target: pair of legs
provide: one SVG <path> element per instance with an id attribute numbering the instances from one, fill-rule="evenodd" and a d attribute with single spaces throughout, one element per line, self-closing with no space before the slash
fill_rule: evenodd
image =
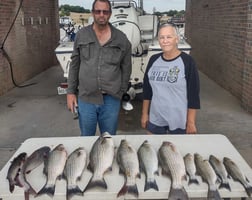
<path id="1" fill-rule="evenodd" d="M 186 134 L 186 130 L 178 128 L 179 129 L 171 130 L 170 131 L 169 126 L 158 126 L 150 122 L 149 121 L 146 128 L 149 133 L 156 134 Z"/>
<path id="2" fill-rule="evenodd" d="M 101 133 L 107 132 L 111 134 L 111 135 L 115 135 L 116 133 L 118 122 L 118 117 L 120 109 L 120 99 L 111 96 L 106 94 L 107 95 L 103 95 L 103 98 L 104 104 L 100 105 L 87 103 L 79 99 L 78 100 L 78 106 L 79 124 L 82 136 L 94 136 L 96 132 L 97 122 Z"/>

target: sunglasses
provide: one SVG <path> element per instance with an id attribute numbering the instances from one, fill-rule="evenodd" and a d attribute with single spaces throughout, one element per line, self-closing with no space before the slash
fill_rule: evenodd
<path id="1" fill-rule="evenodd" d="M 109 10 L 93 10 L 92 12 L 96 15 L 102 14 L 101 13 L 101 11 L 104 15 L 108 15 L 112 12 Z"/>

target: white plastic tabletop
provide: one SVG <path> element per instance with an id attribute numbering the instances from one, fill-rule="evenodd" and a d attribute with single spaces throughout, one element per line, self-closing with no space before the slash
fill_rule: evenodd
<path id="1" fill-rule="evenodd" d="M 163 141 L 169 141 L 175 144 L 179 149 L 183 156 L 189 153 L 198 153 L 208 160 L 210 153 L 222 160 L 224 157 L 228 157 L 235 161 L 243 172 L 245 173 L 248 179 L 252 182 L 252 171 L 250 167 L 231 143 L 225 136 L 216 134 L 206 134 L 202 135 L 198 134 L 196 135 L 121 135 L 113 136 L 115 146 L 118 147 L 120 143 L 121 139 L 127 139 L 129 143 L 133 145 L 137 150 L 144 140 L 148 140 L 157 152 Z M 98 136 L 91 137 L 61 137 L 39 138 L 33 138 L 25 140 L 20 147 L 10 159 L 3 168 L 0 173 L 0 197 L 3 200 L 24 200 L 24 190 L 21 188 L 16 186 L 14 192 L 10 194 L 8 182 L 6 178 L 8 169 L 12 160 L 21 152 L 25 152 L 29 155 L 38 148 L 46 145 L 51 147 L 52 149 L 59 144 L 63 144 L 67 150 L 69 154 L 77 148 L 80 147 L 84 147 L 87 151 L 89 153 L 92 146 Z M 94 200 L 105 199 L 135 199 L 137 198 L 129 194 L 117 198 L 117 194 L 125 182 L 123 175 L 119 174 L 119 169 L 115 158 L 112 171 L 105 174 L 104 178 L 108 186 L 107 190 L 98 188 L 94 188 L 86 191 L 83 196 L 73 196 L 71 200 L 79 200 L 83 199 L 87 200 L 96 199 Z M 144 192 L 145 176 L 142 172 L 141 175 L 141 179 L 137 178 L 137 185 L 139 193 L 138 199 L 167 199 L 170 187 L 170 179 L 167 177 L 162 175 L 160 170 L 159 176 L 156 176 L 156 181 L 160 191 L 156 191 L 152 189 Z M 199 198 L 207 196 L 208 186 L 198 177 L 200 184 L 198 185 L 193 184 L 189 185 L 186 181 L 182 182 L 190 198 Z M 218 189 L 222 198 L 232 198 L 247 197 L 245 190 L 241 184 L 230 179 L 231 192 L 226 189 Z M 42 172 L 43 168 L 43 164 L 26 176 L 28 180 L 37 192 L 41 189 L 45 183 L 46 179 Z M 55 200 L 61 200 L 66 199 L 66 181 L 62 179 L 56 182 L 55 194 L 53 198 Z M 81 189 L 84 189 L 92 175 L 92 173 L 86 169 L 83 174 L 81 180 L 77 183 Z M 44 195 L 34 197 L 30 195 L 30 200 L 51 200 L 50 196 Z"/>

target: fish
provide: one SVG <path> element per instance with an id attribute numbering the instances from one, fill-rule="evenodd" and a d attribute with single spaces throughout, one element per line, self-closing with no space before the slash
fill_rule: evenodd
<path id="1" fill-rule="evenodd" d="M 46 182 L 44 186 L 42 188 L 37 194 L 36 196 L 43 195 L 41 194 L 46 194 L 51 197 L 53 197 L 55 192 L 55 188 L 56 180 L 61 178 L 64 169 L 68 154 L 63 144 L 58 144 L 49 154 L 48 159 L 45 160 L 44 165 L 43 173 L 45 174 L 46 178 Z"/>
<path id="2" fill-rule="evenodd" d="M 50 147 L 46 146 L 44 146 L 37 149 L 26 159 L 26 160 L 22 168 L 24 173 L 24 174 L 28 174 L 33 170 L 42 164 L 48 157 L 50 150 L 51 150 Z"/>
<path id="3" fill-rule="evenodd" d="M 112 166 L 114 158 L 115 149 L 113 139 L 111 135 L 107 132 L 106 132 L 99 136 L 93 145 L 90 152 L 89 157 L 89 163 L 87 168 L 93 173 L 93 174 L 83 192 L 84 192 L 89 189 L 94 187 L 98 187 L 102 188 L 107 189 L 107 184 L 104 178 L 104 174 L 109 171 L 112 171 Z"/>
<path id="4" fill-rule="evenodd" d="M 168 199 L 171 200 L 188 200 L 189 198 L 187 193 L 182 183 L 182 180 L 186 180 L 186 171 L 184 161 L 182 156 L 177 147 L 171 142 L 167 141 L 163 141 L 163 142 L 158 151 L 158 157 L 160 165 L 162 169 L 162 174 L 165 175 L 170 175 L 171 179 L 171 185 L 169 194 Z"/>
<path id="5" fill-rule="evenodd" d="M 131 194 L 138 198 L 139 194 L 136 182 L 136 178 L 140 178 L 139 162 L 137 152 L 128 142 L 126 139 L 122 139 L 119 146 L 117 151 L 117 155 L 116 159 L 119 166 L 119 173 L 124 175 L 125 179 L 125 181 L 122 187 L 117 194 L 117 197 L 119 197 L 126 194 L 127 193 Z"/>
<path id="6" fill-rule="evenodd" d="M 209 161 L 214 170 L 216 174 L 219 178 L 221 181 L 221 185 L 220 183 L 219 189 L 224 188 L 229 189 L 227 190 L 231 191 L 230 185 L 228 179 L 228 174 L 224 165 L 222 161 L 217 158 L 216 156 L 212 155 L 209 156 Z"/>
<path id="7" fill-rule="evenodd" d="M 207 199 L 210 200 L 220 200 L 222 199 L 217 188 L 216 181 L 217 183 L 217 176 L 214 170 L 211 166 L 208 160 L 204 160 L 202 156 L 200 154 L 196 153 L 195 152 L 194 156 L 196 167 L 197 174 L 199 174 L 202 178 L 202 180 L 208 184 L 208 188 Z"/>
<path id="8" fill-rule="evenodd" d="M 27 153 L 23 152 L 21 153 L 11 161 L 11 163 L 7 173 L 7 177 L 6 177 L 9 183 L 9 190 L 12 194 L 14 190 L 15 189 L 15 185 L 17 185 L 18 184 L 17 179 L 16 179 L 19 174 L 21 168 L 25 161 L 27 157 Z"/>
<path id="9" fill-rule="evenodd" d="M 199 184 L 199 183 L 196 176 L 196 168 L 194 160 L 194 155 L 190 153 L 188 153 L 183 157 L 184 161 L 187 175 L 189 176 L 189 180 L 188 185 L 193 184 L 191 183 Z"/>
<path id="10" fill-rule="evenodd" d="M 145 140 L 139 148 L 137 154 L 138 152 L 138 155 L 140 167 L 144 172 L 146 177 L 145 182 L 144 191 L 148 190 L 151 188 L 156 189 L 154 190 L 159 191 L 155 178 L 155 174 L 158 175 L 158 161 L 157 154 L 155 150 L 152 146 L 148 141 L 149 140 Z"/>
<path id="11" fill-rule="evenodd" d="M 86 166 L 87 158 L 87 153 L 84 147 L 80 147 L 76 149 L 68 156 L 63 173 L 65 178 L 67 182 L 67 189 L 66 187 L 67 193 L 67 200 L 68 200 L 74 195 L 83 195 L 83 193 L 82 191 L 77 184 L 77 180 L 80 180 Z"/>
<path id="12" fill-rule="evenodd" d="M 36 195 L 37 193 L 27 180 L 26 175 L 27 174 L 28 174 L 33 170 L 42 164 L 46 158 L 48 158 L 49 153 L 50 151 L 50 147 L 46 146 L 44 146 L 36 150 L 28 157 L 27 158 L 22 166 L 18 177 L 17 177 L 20 187 L 22 187 L 24 190 L 25 199 L 29 199 L 29 195 Z"/>
<path id="13" fill-rule="evenodd" d="M 234 161 L 227 157 L 224 157 L 223 160 L 224 165 L 228 173 L 233 179 L 235 181 L 237 181 L 241 183 L 246 191 L 247 195 L 250 197 L 251 197 L 252 191 L 252 187 L 249 183 L 249 181 L 248 179 L 243 173 L 238 166 Z"/>

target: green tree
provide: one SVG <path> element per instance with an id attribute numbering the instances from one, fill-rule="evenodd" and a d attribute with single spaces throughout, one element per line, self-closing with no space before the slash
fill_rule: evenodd
<path id="1" fill-rule="evenodd" d="M 170 11 L 160 12 L 155 12 L 154 14 L 158 16 L 166 15 L 169 16 L 176 17 L 174 16 L 178 17 L 183 16 L 185 15 L 185 11 L 183 10 L 179 11 L 175 10 L 168 10 Z"/>
<path id="2" fill-rule="evenodd" d="M 66 4 L 65 5 L 61 5 L 59 8 L 60 16 L 69 16 L 70 14 L 70 12 L 83 13 L 90 13 L 90 10 L 80 6 L 73 6 Z"/>

